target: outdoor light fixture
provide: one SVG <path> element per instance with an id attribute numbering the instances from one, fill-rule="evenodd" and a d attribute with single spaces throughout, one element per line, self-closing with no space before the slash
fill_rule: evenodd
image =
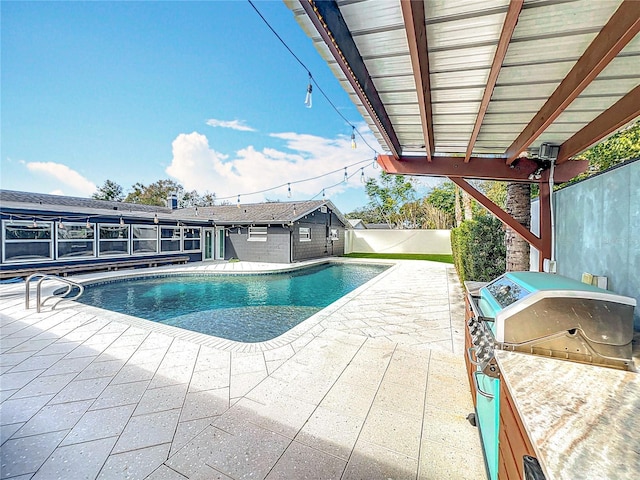
<path id="1" fill-rule="evenodd" d="M 58 227 L 60 229 L 65 229 L 65 225 L 64 225 L 61 217 L 59 218 Z"/>
<path id="2" fill-rule="evenodd" d="M 355 139 L 355 126 L 352 126 L 351 143 L 351 147 L 352 149 L 356 149 L 357 147 Z"/>
<path id="3" fill-rule="evenodd" d="M 294 203 L 293 208 L 293 214 L 295 217 L 296 213 L 296 206 Z"/>
<path id="4" fill-rule="evenodd" d="M 361 169 L 360 181 L 364 184 L 365 183 L 365 179 L 364 168 L 363 166 Z"/>
<path id="5" fill-rule="evenodd" d="M 86 227 L 87 229 L 91 229 L 92 228 L 90 222 L 89 217 L 87 217 L 86 223 Z"/>
<path id="6" fill-rule="evenodd" d="M 199 212 L 198 214 L 198 208 L 196 205 L 195 210 L 195 216 L 198 216 Z"/>
<path id="7" fill-rule="evenodd" d="M 542 143 L 539 150 L 538 157 L 541 160 L 555 161 L 558 157 L 559 151 L 561 146 L 557 144 L 547 143 Z"/>
<path id="8" fill-rule="evenodd" d="M 240 195 L 238 195 L 237 200 L 237 208 L 240 208 L 241 205 L 240 200 Z"/>
<path id="9" fill-rule="evenodd" d="M 33 228 L 37 228 L 38 226 L 37 222 L 34 216 L 33 221 Z"/>
<path id="10" fill-rule="evenodd" d="M 154 214 L 154 218 L 153 220 L 154 224 L 158 224 L 159 222 L 159 220 L 157 214 L 158 213 Z"/>
<path id="11" fill-rule="evenodd" d="M 313 91 L 312 84 L 312 77 L 310 72 L 309 75 L 309 83 L 308 83 L 306 95 L 304 104 L 307 108 L 311 108 L 312 106 L 312 89 Z"/>
<path id="12" fill-rule="evenodd" d="M 344 182 L 347 183 L 348 181 L 347 167 L 345 167 L 344 170 Z"/>
<path id="13" fill-rule="evenodd" d="M 291 198 L 291 190 L 290 183 L 288 183 L 288 187 L 287 196 L 289 198 Z"/>
<path id="14" fill-rule="evenodd" d="M 119 222 L 120 226 L 124 226 L 125 223 L 124 222 L 123 216 L 121 214 Z"/>
<path id="15" fill-rule="evenodd" d="M 322 192 L 322 197 L 324 201 L 325 199 L 325 189 L 323 189 Z"/>

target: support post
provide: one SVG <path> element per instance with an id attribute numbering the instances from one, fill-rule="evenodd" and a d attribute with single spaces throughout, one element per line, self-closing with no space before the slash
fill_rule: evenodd
<path id="1" fill-rule="evenodd" d="M 539 184 L 540 189 L 539 200 L 539 214 L 540 248 L 538 249 L 539 253 L 538 271 L 542 272 L 544 268 L 544 259 L 551 259 L 552 247 L 552 236 L 551 213 L 551 193 L 549 183 L 543 182 Z"/>

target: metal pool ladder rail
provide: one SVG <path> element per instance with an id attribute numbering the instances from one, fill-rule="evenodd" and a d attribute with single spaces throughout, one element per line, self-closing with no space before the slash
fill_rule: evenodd
<path id="1" fill-rule="evenodd" d="M 40 273 L 34 273 L 25 280 L 25 286 L 26 290 L 25 295 L 25 308 L 30 309 L 30 282 L 36 278 L 39 278 L 36 285 L 36 304 L 37 312 L 41 313 L 41 308 L 49 299 L 58 299 L 52 306 L 52 311 L 61 301 L 73 301 L 80 297 L 84 291 L 84 286 L 80 284 L 59 276 Z M 60 293 L 51 295 L 42 300 L 41 287 L 43 280 L 51 280 L 60 282 L 66 284 L 66 289 Z M 74 288 L 78 288 L 78 293 L 76 295 L 68 297 L 66 295 L 70 294 Z"/>

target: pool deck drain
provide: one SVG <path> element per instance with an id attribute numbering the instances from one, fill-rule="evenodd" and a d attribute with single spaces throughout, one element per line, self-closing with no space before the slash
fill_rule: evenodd
<path id="1" fill-rule="evenodd" d="M 73 478 L 226 479 L 484 479 L 484 468 L 478 433 L 464 418 L 473 409 L 463 362 L 464 307 L 461 289 L 451 265 L 420 261 L 397 261 L 396 266 L 298 326 L 292 334 L 261 345 L 223 341 L 173 328 L 161 329 L 145 321 L 72 303 L 39 313 L 24 308 L 24 284 L 0 285 L 0 392 L 0 478 L 32 479 Z M 272 271 L 283 266 L 238 262 L 162 268 L 157 271 Z"/>

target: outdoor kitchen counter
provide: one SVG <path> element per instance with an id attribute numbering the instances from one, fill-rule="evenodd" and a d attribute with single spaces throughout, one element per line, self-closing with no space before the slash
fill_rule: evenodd
<path id="1" fill-rule="evenodd" d="M 640 478 L 640 380 L 640 374 L 537 356 L 497 350 L 496 356 L 503 380 L 508 387 L 547 479 L 604 479 L 619 480 Z"/>

